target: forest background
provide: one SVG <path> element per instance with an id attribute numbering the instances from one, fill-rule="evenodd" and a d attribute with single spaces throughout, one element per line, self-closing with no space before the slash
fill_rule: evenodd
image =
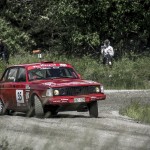
<path id="1" fill-rule="evenodd" d="M 45 59 L 70 62 L 84 78 L 102 82 L 107 88 L 126 88 L 131 89 L 136 88 L 150 88 L 150 62 L 149 58 L 150 54 L 150 0 L 41 0 L 0 0 L 0 38 L 3 39 L 6 44 L 11 55 L 9 64 L 24 63 L 36 61 L 36 58 L 33 59 L 32 50 L 37 49 L 41 49 Z M 113 46 L 115 51 L 114 64 L 113 69 L 107 68 L 102 66 L 101 61 L 100 47 L 107 38 L 111 41 L 111 45 Z M 3 72 L 3 64 L 1 63 L 0 67 Z"/>

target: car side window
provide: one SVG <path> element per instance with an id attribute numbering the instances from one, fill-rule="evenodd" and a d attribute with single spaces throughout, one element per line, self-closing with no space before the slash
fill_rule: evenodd
<path id="1" fill-rule="evenodd" d="M 1 81 L 5 82 L 7 80 L 7 76 L 9 71 L 9 69 L 7 69 L 4 74 L 1 80 Z"/>
<path id="2" fill-rule="evenodd" d="M 16 80 L 16 82 L 25 82 L 26 80 L 26 72 L 25 68 L 19 68 L 18 76 Z"/>
<path id="3" fill-rule="evenodd" d="M 15 82 L 16 80 L 16 79 L 18 68 L 10 68 L 9 71 L 6 81 L 9 82 Z"/>

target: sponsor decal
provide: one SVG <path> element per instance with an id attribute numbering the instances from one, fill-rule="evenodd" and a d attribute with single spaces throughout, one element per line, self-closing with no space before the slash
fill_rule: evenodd
<path id="1" fill-rule="evenodd" d="M 23 90 L 16 90 L 16 99 L 17 103 L 24 103 Z"/>
<path id="2" fill-rule="evenodd" d="M 48 83 L 43 83 L 43 85 L 49 85 L 47 86 L 56 85 L 56 83 L 52 82 L 46 82 Z"/>
<path id="3" fill-rule="evenodd" d="M 97 82 L 85 80 L 82 80 L 85 82 L 74 82 L 64 83 L 60 83 L 58 84 L 62 86 L 71 85 L 81 85 L 86 83 L 90 84 L 97 83 Z"/>
<path id="4" fill-rule="evenodd" d="M 63 99 L 60 100 L 66 101 L 70 100 L 68 99 L 63 98 Z"/>
<path id="5" fill-rule="evenodd" d="M 61 98 L 61 102 L 64 103 L 68 102 L 70 100 L 68 99 L 63 98 L 62 100 Z"/>
<path id="6" fill-rule="evenodd" d="M 38 65 L 34 66 L 30 66 L 29 65 L 28 70 L 31 70 L 37 68 L 42 68 Z"/>
<path id="7" fill-rule="evenodd" d="M 40 68 L 40 66 L 31 66 L 34 68 Z"/>
<path id="8" fill-rule="evenodd" d="M 60 64 L 60 66 L 64 67 L 68 66 L 65 64 Z"/>
<path id="9" fill-rule="evenodd" d="M 51 63 L 53 64 L 41 64 L 42 69 L 44 67 L 55 67 L 59 65 L 55 64 Z"/>
<path id="10" fill-rule="evenodd" d="M 61 101 L 60 100 L 57 100 L 53 101 L 53 103 L 61 103 Z"/>
<path id="11" fill-rule="evenodd" d="M 57 83 L 51 82 L 43 83 L 43 85 L 54 86 L 58 85 L 61 86 L 68 86 L 69 84 L 69 86 L 73 85 L 71 86 L 76 85 L 82 85 L 86 83 L 86 84 L 89 83 L 87 84 L 92 84 L 97 83 L 97 82 L 86 80 L 82 80 L 85 82 L 78 82 L 72 81 L 74 82 L 61 83 Z M 64 81 L 66 80 L 61 80 Z"/>
<path id="12" fill-rule="evenodd" d="M 93 97 L 92 95 L 91 99 L 94 99 L 98 97 Z"/>
<path id="13" fill-rule="evenodd" d="M 57 68 L 62 67 L 67 67 L 69 65 L 65 64 L 61 63 L 62 64 L 57 63 L 59 64 L 52 63 L 48 63 L 50 64 L 40 64 L 32 66 L 30 66 L 29 65 L 28 70 L 31 70 L 37 68 L 46 69 L 50 67 L 54 67 L 52 68 L 57 67 L 59 67 Z"/>
<path id="14" fill-rule="evenodd" d="M 59 85 L 64 86 L 70 85 L 74 85 L 85 84 L 82 82 L 71 82 L 67 83 L 59 83 Z"/>
<path id="15" fill-rule="evenodd" d="M 84 80 L 84 82 L 91 84 L 96 83 L 97 83 L 97 82 L 90 80 Z"/>

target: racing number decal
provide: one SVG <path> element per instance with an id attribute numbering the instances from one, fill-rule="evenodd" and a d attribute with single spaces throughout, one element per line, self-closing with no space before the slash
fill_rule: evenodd
<path id="1" fill-rule="evenodd" d="M 22 97 L 21 92 L 19 92 L 17 93 L 18 97 L 18 100 L 21 101 L 22 99 Z"/>
<path id="2" fill-rule="evenodd" d="M 24 103 L 23 90 L 16 90 L 16 99 L 17 103 Z"/>

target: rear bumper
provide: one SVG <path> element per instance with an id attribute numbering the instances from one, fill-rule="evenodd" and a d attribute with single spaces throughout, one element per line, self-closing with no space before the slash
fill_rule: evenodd
<path id="1" fill-rule="evenodd" d="M 102 93 L 100 93 L 96 94 L 83 95 L 77 96 L 58 96 L 52 97 L 48 99 L 47 104 L 51 104 L 55 105 L 66 104 L 81 103 L 79 102 L 84 103 L 88 103 L 92 101 L 106 100 L 104 99 L 106 99 L 106 95 Z"/>

